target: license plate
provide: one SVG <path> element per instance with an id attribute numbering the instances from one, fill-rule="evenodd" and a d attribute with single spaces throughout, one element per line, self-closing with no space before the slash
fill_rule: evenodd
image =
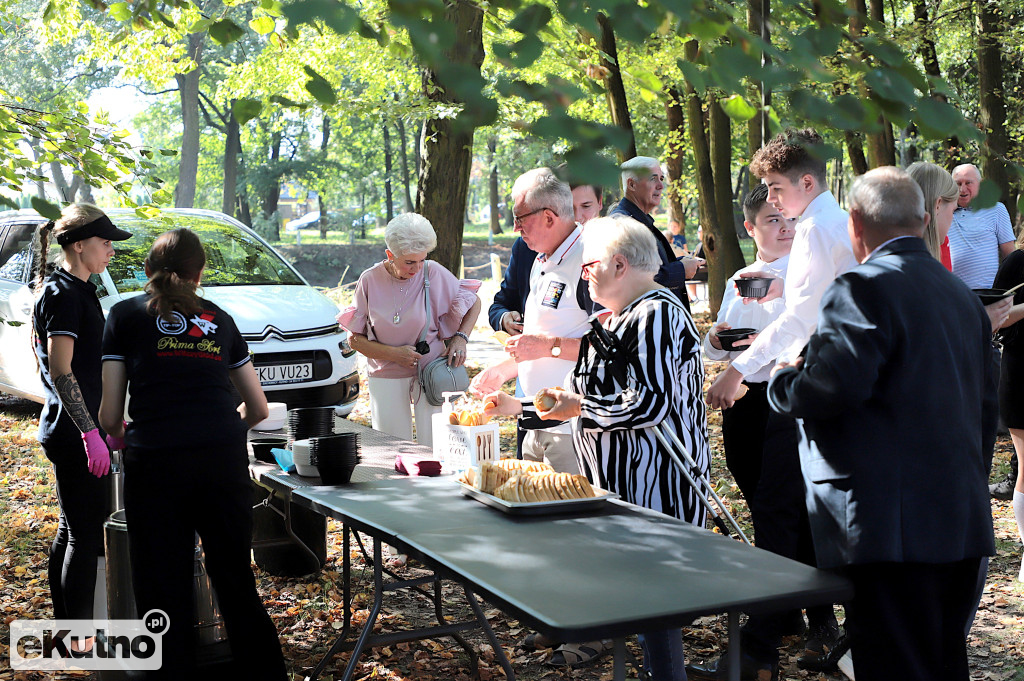
<path id="1" fill-rule="evenodd" d="M 272 385 L 307 381 L 312 379 L 312 363 L 301 363 L 299 364 L 269 365 L 256 367 L 261 385 Z"/>

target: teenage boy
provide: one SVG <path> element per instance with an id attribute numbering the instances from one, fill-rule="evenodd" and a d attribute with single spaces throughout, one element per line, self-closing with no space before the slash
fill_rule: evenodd
<path id="1" fill-rule="evenodd" d="M 767 384 L 774 361 L 744 378 L 743 384 L 748 388 L 745 396 L 731 407 L 722 411 L 722 432 L 726 463 L 749 507 L 753 509 L 754 494 L 760 477 L 763 444 L 769 409 L 766 397 Z M 768 188 L 761 183 L 749 193 L 743 201 L 744 227 L 756 246 L 755 262 L 735 272 L 732 278 L 736 279 L 748 272 L 765 272 L 776 278 L 785 280 L 794 234 L 796 218 L 785 218 L 773 204 L 767 202 Z M 766 327 L 784 311 L 785 299 L 781 297 L 761 305 L 745 305 L 735 286 L 729 286 L 724 294 L 715 325 L 702 341 L 707 359 L 727 362 L 736 358 L 754 341 L 756 335 L 733 343 L 734 351 L 723 349 L 718 333 L 731 328 L 752 328 L 759 331 Z"/>
<path id="2" fill-rule="evenodd" d="M 847 228 L 848 218 L 826 186 L 823 140 L 814 130 L 806 129 L 784 131 L 754 155 L 750 171 L 761 178 L 768 191 L 767 199 L 784 217 L 797 219 L 785 280 L 775 277 L 768 294 L 755 302 L 764 305 L 783 297 L 783 310 L 719 376 L 709 389 L 707 404 L 724 409 L 732 408 L 741 382 L 776 361 L 788 363 L 797 357 L 816 328 L 820 300 L 833 279 L 857 265 Z M 798 455 L 798 434 L 795 420 L 771 412 L 767 420 L 760 475 L 754 494 L 755 536 L 759 547 L 813 565 L 814 557 Z M 742 670 L 759 679 L 776 679 L 778 675 L 777 647 L 788 626 L 782 616 L 761 618 L 766 626 L 754 628 L 754 636 L 747 625 Z M 805 650 L 797 662 L 803 668 L 817 670 L 833 663 L 827 658 L 840 633 L 831 606 L 808 609 L 810 628 Z M 707 665 L 694 667 L 690 676 L 695 679 L 726 679 L 726 656 Z M 774 275 L 764 271 L 742 273 L 743 277 Z"/>

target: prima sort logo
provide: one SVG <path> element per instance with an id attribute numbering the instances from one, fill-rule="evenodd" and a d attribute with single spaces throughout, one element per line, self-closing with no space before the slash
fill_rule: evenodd
<path id="1" fill-rule="evenodd" d="M 12 670 L 38 670 L 49 671 L 72 670 L 98 671 L 107 670 L 156 670 L 161 668 L 163 657 L 162 638 L 169 625 L 168 615 L 161 610 L 151 610 L 140 620 L 14 620 L 10 626 L 10 660 Z"/>

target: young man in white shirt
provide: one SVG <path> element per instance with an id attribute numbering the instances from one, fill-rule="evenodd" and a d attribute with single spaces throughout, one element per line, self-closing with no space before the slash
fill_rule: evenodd
<path id="1" fill-rule="evenodd" d="M 761 299 L 744 299 L 743 303 L 764 305 L 783 298 L 783 309 L 709 387 L 707 405 L 727 410 L 734 405 L 741 381 L 778 362 L 795 360 L 816 328 L 819 303 L 826 289 L 836 277 L 857 265 L 847 228 L 848 216 L 840 207 L 826 185 L 823 139 L 815 131 L 807 129 L 784 131 L 754 155 L 750 171 L 762 179 L 768 191 L 767 199 L 785 218 L 798 218 L 784 280 L 766 271 L 742 273 L 740 277 L 773 277 L 769 293 Z M 760 476 L 754 496 L 755 543 L 768 551 L 813 564 L 813 553 L 799 461 L 797 427 L 794 419 L 769 413 L 764 438 Z M 744 631 L 742 671 L 755 678 L 778 679 L 777 640 L 788 625 L 779 617 L 765 617 Z M 808 610 L 811 628 L 804 653 L 797 661 L 802 668 L 822 670 L 840 632 L 830 606 Z M 728 679 L 725 656 L 709 664 L 687 667 L 691 679 Z"/>
<path id="2" fill-rule="evenodd" d="M 745 396 L 731 407 L 722 411 L 722 433 L 727 465 L 749 506 L 753 506 L 754 492 L 760 477 L 762 449 L 769 410 L 766 395 L 767 384 L 774 361 L 743 379 L 747 390 Z M 737 271 L 732 278 L 737 279 L 749 272 L 765 272 L 774 277 L 785 279 L 794 235 L 795 218 L 785 218 L 773 204 L 767 202 L 768 188 L 762 184 L 754 188 L 743 201 L 744 227 L 756 244 L 756 255 L 753 263 Z M 785 298 L 781 297 L 761 305 L 744 305 L 736 286 L 727 286 L 715 325 L 703 340 L 703 351 L 710 360 L 727 362 L 736 358 L 756 339 L 757 333 L 743 340 L 733 341 L 731 350 L 724 349 L 717 334 L 728 329 L 753 328 L 757 332 L 765 328 L 785 310 Z"/>

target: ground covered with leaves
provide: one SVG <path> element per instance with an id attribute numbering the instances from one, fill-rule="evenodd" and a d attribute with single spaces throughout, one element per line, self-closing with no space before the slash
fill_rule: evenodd
<path id="1" fill-rule="evenodd" d="M 0 656 L 0 679 L 35 681 L 53 677 L 40 673 L 13 673 L 9 668 L 9 623 L 15 619 L 53 617 L 46 578 L 47 549 L 57 528 L 57 509 L 52 472 L 35 439 L 39 405 L 0 396 Z M 342 628 L 341 564 L 342 546 L 340 526 L 332 520 L 329 526 L 327 566 L 317 574 L 299 578 L 272 577 L 255 567 L 260 593 L 280 633 L 288 668 L 296 680 L 306 677 Z M 1024 681 L 1024 586 L 1016 581 L 1022 551 L 1009 502 L 992 502 L 998 553 L 993 559 L 979 613 L 969 640 L 972 680 Z M 370 650 L 359 663 L 354 679 L 469 680 L 476 674 L 484 681 L 505 677 L 484 634 L 474 631 L 465 635 L 479 656 L 475 670 L 467 653 L 452 638 L 440 638 L 400 644 Z M 483 608 L 517 676 L 525 681 L 559 680 L 604 681 L 612 678 L 610 654 L 588 667 L 576 670 L 556 669 L 546 665 L 552 651 L 526 650 L 520 645 L 530 629 L 484 602 Z M 378 633 L 431 624 L 433 607 L 426 598 L 406 592 L 391 592 L 376 626 Z M 713 456 L 712 477 L 729 508 L 748 531 L 750 526 L 747 508 L 726 470 L 722 454 L 719 412 L 708 412 Z M 716 656 L 727 635 L 725 616 L 702 618 L 684 630 L 687 660 L 702 660 Z M 373 598 L 372 570 L 353 547 L 353 604 L 356 633 L 367 619 Z M 813 674 L 798 669 L 795 660 L 803 648 L 801 639 L 786 639 L 782 659 L 782 679 L 832 681 L 846 678 L 839 674 Z M 442 583 L 446 617 L 461 621 L 472 616 L 461 589 L 449 582 Z M 1006 473 L 1012 446 L 1005 435 L 998 442 L 992 479 L 999 479 Z M 340 678 L 350 655 L 342 652 L 331 661 L 321 678 Z M 512 421 L 501 424 L 503 451 L 514 449 Z M 422 566 L 413 561 L 396 571 L 404 577 L 428 575 Z M 365 401 L 352 413 L 353 420 L 369 422 Z M 61 675 L 66 678 L 89 679 L 93 674 L 80 672 Z M 639 649 L 634 640 L 629 643 L 630 652 L 639 657 Z M 708 365 L 709 383 L 719 367 Z M 706 328 L 707 314 L 697 316 Z"/>

